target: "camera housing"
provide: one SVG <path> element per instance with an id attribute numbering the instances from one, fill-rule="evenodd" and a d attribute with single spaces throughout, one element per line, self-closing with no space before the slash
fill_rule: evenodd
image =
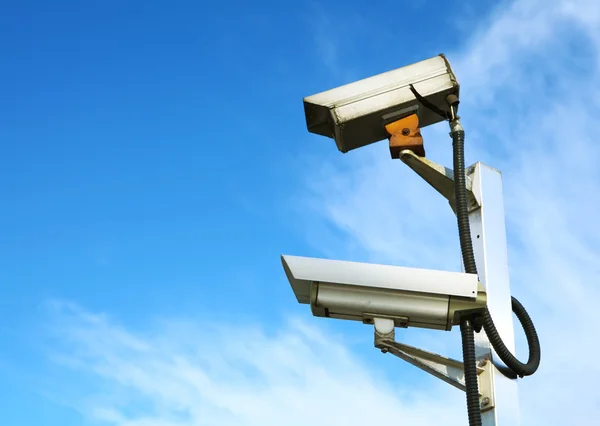
<path id="1" fill-rule="evenodd" d="M 345 85 L 304 98 L 304 108 L 307 127 L 310 132 L 334 139 L 339 150 L 344 153 L 390 137 L 385 128 L 386 125 L 413 114 L 417 114 L 421 128 L 445 120 L 442 116 L 432 110 L 431 106 L 443 111 L 449 111 L 448 103 L 446 99 L 448 95 L 459 95 L 459 84 L 446 57 L 442 54 L 432 58 Z M 411 86 L 425 101 L 428 105 L 423 105 L 411 90 Z"/>
<path id="2" fill-rule="evenodd" d="M 299 303 L 310 305 L 314 316 L 360 321 L 371 325 L 375 318 L 392 319 L 396 327 L 417 327 L 444 330 L 450 330 L 459 320 L 459 313 L 466 311 L 476 311 L 485 307 L 486 299 L 485 291 L 479 282 L 476 274 L 423 269 L 284 255 L 280 258 L 287 277 Z"/>

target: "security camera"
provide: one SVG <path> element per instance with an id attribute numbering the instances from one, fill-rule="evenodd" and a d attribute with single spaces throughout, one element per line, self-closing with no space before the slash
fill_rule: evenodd
<path id="1" fill-rule="evenodd" d="M 333 138 L 339 150 L 343 153 L 390 137 L 384 126 L 416 113 L 421 128 L 445 120 L 444 115 L 449 111 L 448 96 L 452 95 L 458 100 L 459 85 L 449 63 L 443 54 L 432 58 L 361 80 L 304 98 L 304 107 L 307 125 L 309 132 Z"/>
<path id="2" fill-rule="evenodd" d="M 477 274 L 472 274 L 344 261 L 281 255 L 284 270 L 299 303 L 310 304 L 313 316 L 352 320 L 372 324 L 376 318 L 389 319 L 393 320 L 396 327 L 417 327 L 444 330 L 449 330 L 460 321 L 459 314 L 469 311 L 481 310 L 486 304 L 485 290 L 478 281 Z"/>

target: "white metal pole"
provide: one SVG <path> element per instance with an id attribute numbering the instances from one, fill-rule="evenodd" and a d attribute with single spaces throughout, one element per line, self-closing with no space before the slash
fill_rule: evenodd
<path id="1" fill-rule="evenodd" d="M 477 163 L 467 170 L 473 183 L 472 190 L 476 198 L 480 199 L 481 207 L 471 212 L 469 216 L 474 252 L 480 280 L 487 290 L 487 305 L 499 333 L 507 348 L 514 354 L 515 350 L 508 262 L 506 231 L 501 172 L 482 163 Z M 492 359 L 493 366 L 489 377 L 493 390 L 493 404 L 489 407 L 482 406 L 482 418 L 483 426 L 515 426 L 520 425 L 518 386 L 517 379 L 507 377 L 500 370 L 506 367 L 494 351 L 483 329 L 475 338 L 476 348 L 476 355 L 479 361 Z"/>

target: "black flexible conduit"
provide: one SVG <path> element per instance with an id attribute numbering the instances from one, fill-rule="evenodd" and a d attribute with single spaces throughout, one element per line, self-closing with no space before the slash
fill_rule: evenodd
<path id="1" fill-rule="evenodd" d="M 463 359 L 467 406 L 469 426 L 482 426 L 482 421 L 479 403 L 479 394 L 477 373 L 476 364 L 475 350 L 474 329 L 470 318 L 466 317 L 461 319 L 460 327 L 462 340 Z"/>
<path id="2" fill-rule="evenodd" d="M 464 161 L 464 145 L 465 133 L 458 120 L 452 120 L 451 125 L 451 134 L 453 142 L 453 159 L 455 194 L 455 207 L 459 232 L 460 243 L 465 272 L 477 275 L 477 270 L 473 251 L 468 214 L 468 208 L 466 188 L 466 179 Z M 470 426 L 482 426 L 482 421 L 480 409 L 474 336 L 474 331 L 471 316 L 466 316 L 461 319 L 460 324 L 462 343 L 468 417 Z"/>
<path id="3" fill-rule="evenodd" d="M 477 269 L 473 250 L 468 213 L 464 159 L 464 147 L 465 133 L 458 119 L 451 119 L 450 127 L 453 144 L 453 158 L 455 193 L 455 205 L 461 249 L 465 272 L 477 274 Z M 512 297 L 512 309 L 522 325 L 525 332 L 529 348 L 529 358 L 526 364 L 521 363 L 504 344 L 494 324 L 487 306 L 483 313 L 483 327 L 494 349 L 502 361 L 519 376 L 522 377 L 533 374 L 539 366 L 541 354 L 540 343 L 533 323 L 527 312 L 517 299 Z M 465 316 L 461 321 L 460 326 L 461 330 L 468 416 L 470 426 L 482 426 L 481 414 L 479 406 L 479 394 L 477 378 L 474 336 L 472 316 Z"/>
<path id="4" fill-rule="evenodd" d="M 532 321 L 524 307 L 515 297 L 511 297 L 512 310 L 520 321 L 525 333 L 529 350 L 529 357 L 527 363 L 520 362 L 510 351 L 505 345 L 500 336 L 495 326 L 487 307 L 484 312 L 483 325 L 485 331 L 494 349 L 502 361 L 514 372 L 520 377 L 528 376 L 534 374 L 539 367 L 541 356 L 541 349 L 538 336 Z"/>

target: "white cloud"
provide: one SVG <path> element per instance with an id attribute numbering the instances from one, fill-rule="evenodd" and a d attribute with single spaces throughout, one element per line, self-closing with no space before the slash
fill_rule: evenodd
<path id="1" fill-rule="evenodd" d="M 580 357 L 579 353 L 592 354 L 600 349 L 595 335 L 600 323 L 596 307 L 600 302 L 600 227 L 596 219 L 600 206 L 599 133 L 600 64 L 598 60 L 600 45 L 600 5 L 595 1 L 566 1 L 558 2 L 520 1 L 494 15 L 476 31 L 465 49 L 448 53 L 462 85 L 461 115 L 467 131 L 467 162 L 481 160 L 503 170 L 512 284 L 513 292 L 528 308 L 541 335 L 543 358 L 539 373 L 522 381 L 521 398 L 524 424 L 578 424 L 600 415 L 600 398 L 595 388 L 595 381 L 600 380 L 600 370 L 591 357 Z M 349 158 L 335 159 L 318 180 L 318 190 L 311 190 L 308 196 L 320 209 L 325 220 L 347 232 L 349 240 L 359 240 L 365 250 L 361 253 L 348 253 L 344 256 L 452 269 L 460 268 L 454 217 L 444 201 L 399 162 L 391 161 L 382 144 L 351 157 L 355 170 L 341 167 Z M 451 147 L 446 128 L 440 127 L 424 131 L 428 157 L 451 167 Z M 440 335 L 449 347 L 459 345 L 455 335 Z M 581 405 L 582 395 L 590 398 L 589 404 Z M 524 348 L 524 339 L 519 338 L 517 347 Z M 526 351 L 519 349 L 519 356 L 526 357 Z"/>
<path id="2" fill-rule="evenodd" d="M 435 424 L 442 415 L 449 425 L 464 424 L 463 395 L 442 382 L 438 388 L 426 391 L 445 395 L 431 402 L 429 394 L 408 391 L 408 386 L 393 386 L 384 379 L 382 372 L 364 365 L 335 337 L 313 328 L 300 321 L 292 320 L 272 336 L 259 329 L 186 322 L 167 322 L 142 335 L 125 330 L 107 316 L 90 314 L 76 305 L 54 302 L 52 306 L 53 327 L 58 339 L 53 346 L 57 354 L 56 362 L 76 371 L 78 382 L 75 389 L 68 388 L 70 381 L 61 370 L 62 390 L 55 382 L 53 392 L 76 395 L 85 389 L 86 398 L 76 397 L 72 404 L 82 410 L 88 419 L 121 426 L 188 426 L 237 425 L 241 426 L 362 424 L 396 422 L 407 424 Z"/>

